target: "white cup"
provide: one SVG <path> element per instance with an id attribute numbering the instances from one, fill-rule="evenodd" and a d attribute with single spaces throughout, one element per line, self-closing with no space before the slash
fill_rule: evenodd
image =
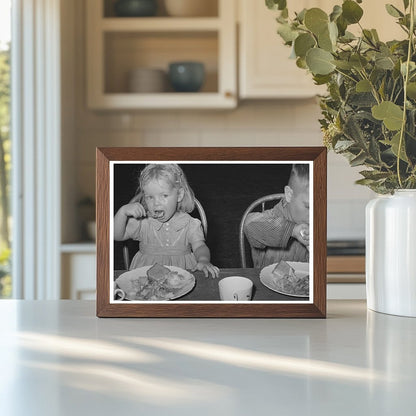
<path id="1" fill-rule="evenodd" d="M 253 283 L 250 279 L 244 277 L 238 276 L 230 276 L 220 280 L 218 284 L 219 284 L 220 299 L 224 301 L 247 301 L 251 300 L 252 295 Z"/>

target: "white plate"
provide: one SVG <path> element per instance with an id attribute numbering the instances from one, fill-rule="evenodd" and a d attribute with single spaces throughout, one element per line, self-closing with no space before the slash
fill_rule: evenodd
<path id="1" fill-rule="evenodd" d="M 192 290 L 195 285 L 195 278 L 192 274 L 185 270 L 181 268 L 174 266 L 164 266 L 172 271 L 176 272 L 188 278 L 189 282 L 184 286 L 180 288 L 172 290 L 173 294 L 170 298 L 152 299 L 153 300 L 171 300 L 176 299 L 183 296 Z M 114 283 L 114 290 L 121 289 L 125 291 L 131 281 L 143 276 L 147 276 L 147 270 L 153 266 L 143 266 L 124 273 L 117 278 Z M 131 299 L 126 296 L 125 299 L 130 300 L 143 300 L 141 299 Z"/>
<path id="2" fill-rule="evenodd" d="M 274 291 L 285 295 L 306 298 L 310 295 L 300 295 L 292 293 L 288 293 L 281 290 L 277 288 L 274 282 L 273 276 L 272 272 L 278 263 L 274 263 L 263 268 L 260 273 L 260 279 L 261 283 L 270 289 Z M 309 275 L 309 263 L 301 262 L 293 262 L 287 261 L 288 265 L 292 267 L 295 271 L 295 275 L 300 278 Z"/>

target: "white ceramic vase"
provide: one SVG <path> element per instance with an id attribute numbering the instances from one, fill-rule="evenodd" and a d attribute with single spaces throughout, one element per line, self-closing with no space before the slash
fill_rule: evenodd
<path id="1" fill-rule="evenodd" d="M 366 211 L 366 278 L 367 304 L 368 308 L 378 312 L 403 316 L 416 317 L 416 190 L 397 190 L 392 196 L 380 196 L 367 204 Z"/>

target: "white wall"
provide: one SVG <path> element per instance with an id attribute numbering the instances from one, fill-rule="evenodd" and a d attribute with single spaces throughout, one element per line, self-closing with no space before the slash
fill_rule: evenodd
<path id="1" fill-rule="evenodd" d="M 70 68 L 64 68 L 64 81 L 70 102 L 74 103 L 75 109 L 71 126 L 73 141 L 66 137 L 70 144 L 66 143 L 63 158 L 65 170 L 63 186 L 70 191 L 70 197 L 65 196 L 63 219 L 66 211 L 73 213 L 77 200 L 87 195 L 93 196 L 95 192 L 95 146 L 114 146 L 301 146 L 322 145 L 322 140 L 318 120 L 320 116 L 319 107 L 314 99 L 282 101 L 273 100 L 265 101 L 242 101 L 237 109 L 230 111 L 174 111 L 94 112 L 86 109 L 85 74 L 85 29 L 83 0 L 75 0 L 75 27 L 63 29 L 73 33 L 73 48 L 64 48 L 65 61 Z M 328 238 L 364 238 L 364 206 L 373 194 L 365 188 L 355 185 L 359 169 L 351 169 L 343 158 L 331 153 L 328 160 Z M 78 238 L 74 228 L 63 226 L 63 241 L 67 242 Z"/>

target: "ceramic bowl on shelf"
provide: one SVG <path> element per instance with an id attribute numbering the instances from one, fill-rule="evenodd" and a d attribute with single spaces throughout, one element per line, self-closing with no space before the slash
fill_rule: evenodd
<path id="1" fill-rule="evenodd" d="M 128 77 L 128 91 L 132 93 L 161 93 L 167 91 L 167 75 L 165 71 L 161 69 L 151 68 L 147 68 L 143 67 L 141 68 L 136 68 L 130 71 Z"/>
<path id="2" fill-rule="evenodd" d="M 205 69 L 204 64 L 200 62 L 190 61 L 183 61 L 179 62 L 173 62 L 169 64 L 169 71 L 168 73 L 170 82 L 173 89 L 178 92 L 196 92 L 200 90 L 204 82 L 205 78 Z"/>
<path id="3" fill-rule="evenodd" d="M 156 15 L 157 9 L 157 0 L 117 0 L 114 5 L 114 9 L 116 16 L 123 17 L 147 17 Z"/>
<path id="4" fill-rule="evenodd" d="M 169 16 L 176 17 L 202 17 L 215 16 L 218 14 L 217 9 L 217 0 L 164 0 L 166 11 Z"/>

